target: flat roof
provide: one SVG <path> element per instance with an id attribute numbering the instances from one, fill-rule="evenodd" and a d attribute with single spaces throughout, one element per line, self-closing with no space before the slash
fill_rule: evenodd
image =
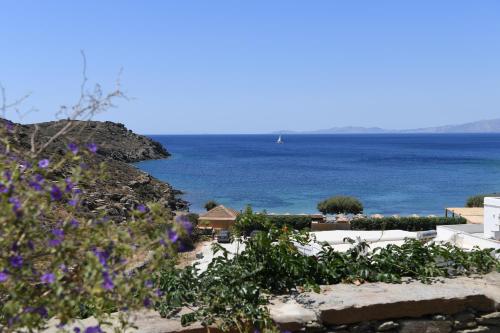
<path id="1" fill-rule="evenodd" d="M 452 207 L 450 208 L 446 208 L 446 211 L 464 218 L 466 219 L 468 223 L 475 224 L 483 224 L 484 218 L 484 208 L 476 207 L 472 208 L 464 207 Z"/>

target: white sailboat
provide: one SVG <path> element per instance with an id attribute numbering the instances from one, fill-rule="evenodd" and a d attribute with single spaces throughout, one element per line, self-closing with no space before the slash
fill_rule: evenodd
<path id="1" fill-rule="evenodd" d="M 283 144 L 284 143 L 282 139 L 281 135 L 280 135 L 277 141 L 277 144 Z"/>

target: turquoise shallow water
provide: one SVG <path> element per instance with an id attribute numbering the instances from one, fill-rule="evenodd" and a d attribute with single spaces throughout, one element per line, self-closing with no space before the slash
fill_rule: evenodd
<path id="1" fill-rule="evenodd" d="M 250 203 L 255 209 L 279 213 L 315 212 L 317 202 L 332 195 L 340 194 L 357 196 L 364 204 L 366 213 L 397 214 L 443 214 L 443 207 L 462 206 L 469 195 L 486 192 L 500 192 L 500 134 L 398 135 L 283 135 L 284 145 L 275 144 L 277 137 L 273 135 L 179 135 L 150 136 L 165 146 L 172 155 L 169 159 L 136 163 L 139 168 L 185 192 L 184 198 L 191 203 L 191 211 L 201 211 L 204 203 L 211 198 L 238 210 Z"/>

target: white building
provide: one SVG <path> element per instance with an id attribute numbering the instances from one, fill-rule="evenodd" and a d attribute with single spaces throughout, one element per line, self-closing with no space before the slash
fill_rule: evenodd
<path id="1" fill-rule="evenodd" d="M 487 238 L 491 238 L 500 241 L 500 197 L 488 197 L 484 199 L 484 236 Z"/>
<path id="2" fill-rule="evenodd" d="M 471 249 L 475 247 L 500 249 L 500 197 L 487 197 L 484 201 L 484 211 L 483 224 L 464 224 L 439 226 L 436 228 L 437 234 L 436 241 L 449 242 L 462 248 Z"/>

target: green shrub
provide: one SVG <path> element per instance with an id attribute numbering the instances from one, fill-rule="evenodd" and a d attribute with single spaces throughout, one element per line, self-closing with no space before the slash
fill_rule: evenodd
<path id="1" fill-rule="evenodd" d="M 251 206 L 247 206 L 243 213 L 239 214 L 235 222 L 233 229 L 237 235 L 241 235 L 248 236 L 254 230 L 258 231 L 262 231 L 269 230 L 271 225 L 267 215 L 263 213 L 254 213 Z"/>
<path id="2" fill-rule="evenodd" d="M 311 227 L 312 217 L 305 215 L 266 215 L 271 225 L 277 228 L 282 228 L 285 226 L 295 230 L 302 230 Z"/>
<path id="3" fill-rule="evenodd" d="M 210 200 L 205 203 L 204 208 L 205 208 L 207 212 L 208 211 L 218 206 L 219 205 L 216 201 L 212 200 Z"/>
<path id="4" fill-rule="evenodd" d="M 500 268 L 499 263 L 491 249 L 467 251 L 452 245 L 425 244 L 417 240 L 407 240 L 400 246 L 393 245 L 368 251 L 369 245 L 365 242 L 355 243 L 351 239 L 352 247 L 345 252 L 339 252 L 325 244 L 317 256 L 305 256 L 293 245 L 297 242 L 305 245 L 309 241 L 306 234 L 288 232 L 271 228 L 269 232 L 258 233 L 256 237 L 245 242 L 245 250 L 237 256 L 231 258 L 226 250 L 218 244 L 214 244 L 214 252 L 222 252 L 223 256 L 217 256 L 203 273 L 195 266 L 182 269 L 170 267 L 159 272 L 156 278 L 159 287 L 165 294 L 157 304 L 157 309 L 162 316 L 169 317 L 178 314 L 182 308 L 192 310 L 182 314 L 182 323 L 186 325 L 198 321 L 205 325 L 217 324 L 224 330 L 237 328 L 241 331 L 250 331 L 270 325 L 269 311 L 266 307 L 270 295 L 283 294 L 298 289 L 319 291 L 319 285 L 342 283 L 376 282 L 399 283 L 406 277 L 414 278 L 423 282 L 430 282 L 435 278 L 488 272 Z"/>
<path id="5" fill-rule="evenodd" d="M 489 194 L 483 194 L 472 196 L 468 198 L 466 203 L 466 207 L 471 207 L 469 208 L 476 207 L 484 207 L 484 198 L 487 197 L 492 197 L 499 196 L 500 194 L 500 193 L 493 193 Z"/>
<path id="6" fill-rule="evenodd" d="M 124 224 L 116 223 L 103 212 L 89 215 L 82 197 L 105 173 L 106 165 L 96 163 L 93 155 L 98 148 L 93 144 L 89 145 L 70 143 L 65 151 L 50 156 L 22 153 L 11 146 L 9 140 L 14 136 L 15 126 L 8 122 L 6 128 L 0 127 L 0 261 L 0 328 L 1 332 L 37 331 L 45 327 L 51 317 L 63 326 L 79 318 L 94 315 L 101 324 L 108 313 L 123 308 L 138 309 L 151 304 L 157 297 L 150 280 L 153 273 L 164 261 L 167 254 L 171 258 L 180 245 L 180 239 L 186 236 L 187 221 L 174 222 L 169 210 L 160 204 L 139 205 L 129 211 L 130 216 Z M 131 274 L 129 270 L 138 262 L 130 262 L 137 256 L 144 256 L 150 254 L 148 264 Z M 123 325 L 127 323 L 126 314 L 122 312 Z M 100 331 L 97 326 L 92 332 Z"/>
<path id="7" fill-rule="evenodd" d="M 362 213 L 363 209 L 363 205 L 357 198 L 346 196 L 336 196 L 325 200 L 318 203 L 317 209 L 324 214 L 337 214 L 341 213 L 346 214 L 357 214 Z"/>
<path id="8" fill-rule="evenodd" d="M 268 231 L 272 228 L 283 229 L 285 226 L 292 230 L 302 230 L 311 227 L 312 217 L 305 215 L 269 215 L 265 213 L 254 213 L 250 206 L 247 206 L 244 212 L 238 216 L 234 228 L 235 232 L 240 235 L 244 235 L 248 236 L 253 231 Z"/>
<path id="9" fill-rule="evenodd" d="M 394 230 L 417 231 L 434 230 L 438 225 L 466 224 L 466 219 L 460 217 L 456 218 L 436 217 L 386 217 L 384 218 L 362 218 L 351 221 L 351 230 Z"/>

